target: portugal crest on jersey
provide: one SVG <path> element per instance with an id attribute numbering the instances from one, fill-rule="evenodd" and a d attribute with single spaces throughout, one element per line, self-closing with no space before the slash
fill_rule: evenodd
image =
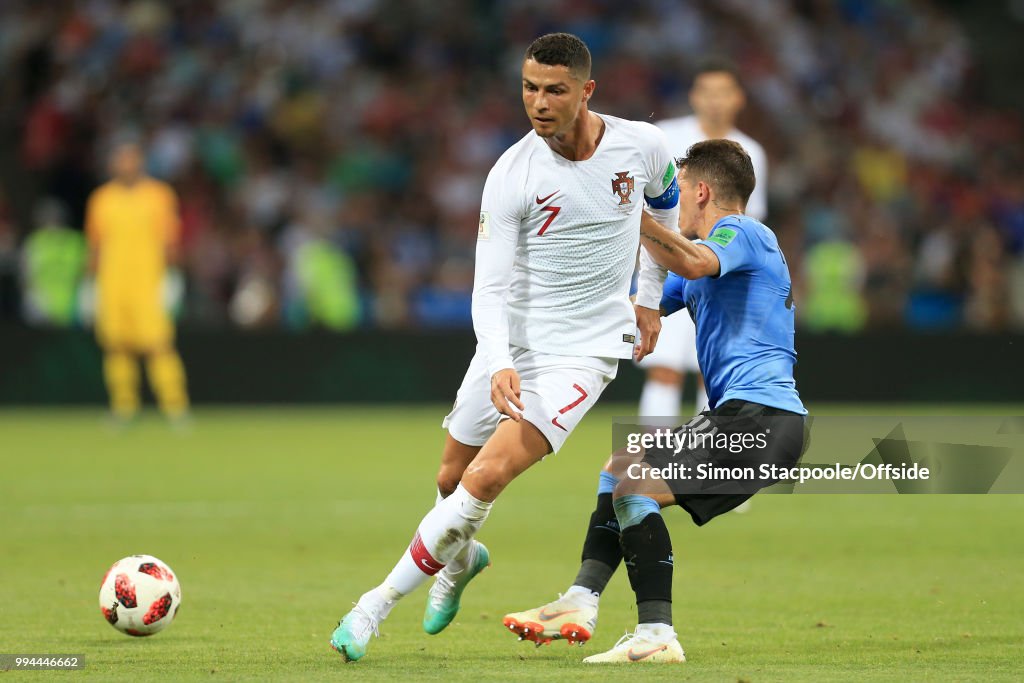
<path id="1" fill-rule="evenodd" d="M 612 181 L 612 189 L 614 194 L 618 195 L 619 199 L 619 206 L 625 205 L 631 203 L 630 197 L 634 189 L 634 178 L 628 175 L 628 171 L 623 172 L 616 172 L 616 176 Z"/>

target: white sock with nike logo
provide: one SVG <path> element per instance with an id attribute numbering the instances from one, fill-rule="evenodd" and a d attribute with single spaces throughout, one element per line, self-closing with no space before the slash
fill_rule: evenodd
<path id="1" fill-rule="evenodd" d="M 409 547 L 378 590 L 383 594 L 392 595 L 391 590 L 402 596 L 407 595 L 433 575 L 442 570 L 471 540 L 485 520 L 493 503 L 479 500 L 473 496 L 460 484 L 452 494 L 440 502 L 423 518 Z"/>
<path id="2" fill-rule="evenodd" d="M 657 643 L 667 643 L 677 639 L 677 635 L 672 625 L 657 623 L 638 624 L 635 633 L 636 636 Z"/>

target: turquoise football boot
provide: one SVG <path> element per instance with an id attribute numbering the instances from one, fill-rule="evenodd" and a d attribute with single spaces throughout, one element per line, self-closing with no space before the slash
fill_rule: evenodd
<path id="1" fill-rule="evenodd" d="M 342 620 L 332 635 L 330 642 L 331 646 L 345 658 L 346 662 L 354 662 L 365 656 L 368 643 L 372 635 L 379 635 L 379 621 L 368 611 L 357 604 Z"/>
<path id="2" fill-rule="evenodd" d="M 483 544 L 474 540 L 475 554 L 471 566 L 461 572 L 453 579 L 443 570 L 437 574 L 435 581 L 429 592 L 423 620 L 423 627 L 426 633 L 433 635 L 441 632 L 450 624 L 460 609 L 460 598 L 465 588 L 473 578 L 490 565 L 489 552 Z"/>

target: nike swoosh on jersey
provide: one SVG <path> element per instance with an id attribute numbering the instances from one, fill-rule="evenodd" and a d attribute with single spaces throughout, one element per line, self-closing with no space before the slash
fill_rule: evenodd
<path id="1" fill-rule="evenodd" d="M 569 610 L 565 610 L 550 614 L 546 613 L 543 609 L 538 613 L 538 618 L 542 621 L 548 621 L 567 614 L 568 614 L 580 611 L 577 609 Z"/>
<path id="2" fill-rule="evenodd" d="M 550 199 L 556 194 L 559 193 L 557 189 L 556 191 L 543 198 L 536 196 L 536 203 L 539 205 L 544 203 Z"/>
<path id="3" fill-rule="evenodd" d="M 628 652 L 627 655 L 630 661 L 640 661 L 658 652 L 666 650 L 668 646 L 665 645 L 657 647 L 648 651 L 637 654 L 631 648 Z"/>

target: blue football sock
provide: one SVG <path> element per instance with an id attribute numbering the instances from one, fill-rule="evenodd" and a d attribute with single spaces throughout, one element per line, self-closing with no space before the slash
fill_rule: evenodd
<path id="1" fill-rule="evenodd" d="M 602 470 L 600 474 L 597 494 L 600 495 L 606 493 L 612 493 L 615 487 L 618 483 L 619 479 L 610 473 Z"/>
<path id="2" fill-rule="evenodd" d="M 660 514 L 660 506 L 658 502 L 644 495 L 628 494 L 614 500 L 613 505 L 620 528 L 623 532 L 628 528 L 638 524 L 651 513 Z"/>

